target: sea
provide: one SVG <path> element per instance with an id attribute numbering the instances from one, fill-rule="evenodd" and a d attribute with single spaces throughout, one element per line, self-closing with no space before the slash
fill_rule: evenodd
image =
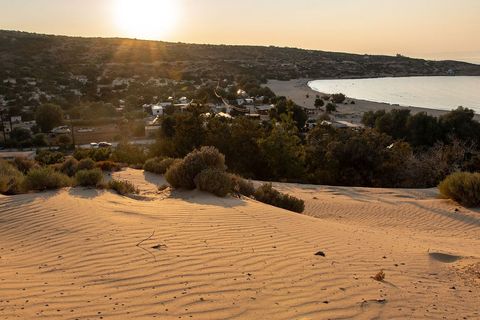
<path id="1" fill-rule="evenodd" d="M 478 114 L 480 114 L 480 76 L 423 76 L 421 77 L 395 77 L 355 79 L 314 80 L 309 82 L 309 86 L 314 90 L 325 94 L 342 93 L 351 98 L 386 103 L 403 106 L 419 107 L 432 109 L 447 110 L 451 110 L 461 106 L 472 109 Z"/>

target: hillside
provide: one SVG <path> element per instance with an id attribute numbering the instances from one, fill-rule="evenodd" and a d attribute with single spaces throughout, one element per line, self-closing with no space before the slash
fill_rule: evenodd
<path id="1" fill-rule="evenodd" d="M 277 184 L 279 188 L 306 200 L 306 215 L 295 214 L 250 200 L 229 198 L 221 199 L 197 191 L 156 194 L 156 185 L 163 182 L 162 177 L 130 169 L 113 174 L 117 178 L 128 178 L 140 186 L 144 200 L 134 200 L 103 191 L 76 188 L 44 193 L 0 198 L 0 318 L 24 318 L 47 317 L 52 319 L 123 318 L 194 319 L 306 319 L 349 318 L 369 319 L 416 318 L 432 319 L 447 318 L 478 318 L 480 257 L 478 232 L 480 224 L 478 212 L 461 208 L 452 202 L 438 199 L 434 189 L 415 190 L 350 188 Z M 383 283 L 370 278 L 383 269 L 386 276 Z M 315 255 L 321 250 L 326 256 Z"/>
<path id="2" fill-rule="evenodd" d="M 459 75 L 480 75 L 480 66 L 463 62 L 447 61 L 430 61 L 399 56 L 398 57 L 350 54 L 288 48 L 251 46 L 206 45 L 133 40 L 129 39 L 84 38 L 44 35 L 10 31 L 0 31 L 0 79 L 11 77 L 32 77 L 38 79 L 57 81 L 57 85 L 67 81 L 71 75 L 86 75 L 91 81 L 102 75 L 113 74 L 119 77 L 131 77 L 135 75 L 142 77 L 162 77 L 174 79 L 222 79 L 234 76 L 245 75 L 261 79 L 326 78 L 401 76 L 426 75 L 446 75 L 450 70 Z"/>

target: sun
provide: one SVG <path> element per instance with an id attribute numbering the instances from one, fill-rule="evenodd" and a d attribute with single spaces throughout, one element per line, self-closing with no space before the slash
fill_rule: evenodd
<path id="1" fill-rule="evenodd" d="M 125 36 L 143 39 L 159 40 L 169 35 L 177 23 L 179 11 L 178 4 L 178 0 L 114 0 L 114 11 L 116 24 Z"/>

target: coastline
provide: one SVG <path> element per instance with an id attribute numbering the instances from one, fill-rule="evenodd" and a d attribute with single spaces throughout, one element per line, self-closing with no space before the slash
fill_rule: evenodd
<path id="1" fill-rule="evenodd" d="M 383 103 L 347 97 L 347 103 L 338 104 L 338 112 L 334 113 L 335 120 L 342 120 L 351 122 L 355 124 L 360 124 L 363 113 L 370 111 L 377 111 L 381 110 L 390 111 L 394 109 L 407 109 L 413 114 L 424 112 L 432 116 L 438 117 L 449 112 L 445 110 L 433 109 L 419 107 L 403 106 L 395 104 Z M 294 101 L 296 104 L 309 109 L 315 110 L 314 103 L 317 95 L 322 96 L 323 94 L 312 89 L 308 86 L 308 82 L 317 79 L 302 78 L 287 81 L 275 80 L 269 80 L 265 86 L 269 87 L 277 96 L 284 96 Z M 480 115 L 476 114 L 475 119 L 480 121 Z M 356 103 L 351 104 L 351 100 Z"/>

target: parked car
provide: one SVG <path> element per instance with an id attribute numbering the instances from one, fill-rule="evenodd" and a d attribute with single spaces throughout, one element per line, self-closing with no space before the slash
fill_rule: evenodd
<path id="1" fill-rule="evenodd" d="M 304 130 L 308 131 L 309 130 L 310 130 L 316 127 L 317 124 L 317 120 L 315 119 L 307 119 L 306 124 L 305 122 Z"/>
<path id="2" fill-rule="evenodd" d="M 99 142 L 98 145 L 99 148 L 107 148 L 112 146 L 112 144 L 107 142 Z"/>
<path id="3" fill-rule="evenodd" d="M 82 133 L 92 132 L 95 130 L 92 128 L 79 128 L 77 131 L 77 132 Z"/>
<path id="4" fill-rule="evenodd" d="M 53 128 L 51 131 L 51 133 L 58 134 L 67 134 L 72 132 L 68 126 L 58 126 L 60 127 Z"/>
<path id="5" fill-rule="evenodd" d="M 98 143 L 95 142 L 91 142 L 90 145 L 91 148 L 94 149 L 99 148 L 99 147 Z"/>

